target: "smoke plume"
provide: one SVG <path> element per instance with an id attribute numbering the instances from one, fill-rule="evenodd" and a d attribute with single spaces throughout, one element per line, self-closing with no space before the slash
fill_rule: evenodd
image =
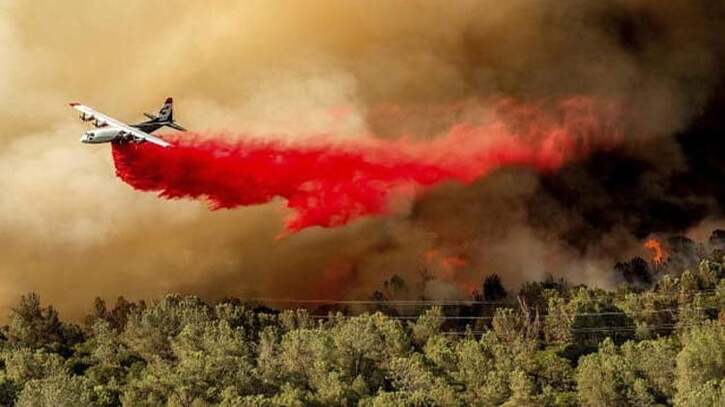
<path id="1" fill-rule="evenodd" d="M 688 232 L 723 222 L 723 142 L 723 4 L 705 1 L 616 0 L 611 2 L 549 1 L 354 1 L 314 0 L 298 2 L 258 0 L 168 5 L 168 1 L 2 1 L 0 5 L 0 185 L 5 193 L 0 200 L 0 309 L 5 310 L 21 294 L 32 290 L 73 317 L 87 309 L 94 296 L 150 298 L 172 291 L 197 294 L 212 299 L 227 295 L 300 298 L 364 298 L 398 274 L 406 284 L 388 284 L 398 297 L 464 297 L 488 275 L 498 273 L 508 290 L 549 273 L 577 282 L 611 287 L 621 281 L 611 270 L 618 260 L 650 253 L 641 245 L 650 235 Z M 236 153 L 265 146 L 283 155 L 295 151 L 316 151 L 379 168 L 398 192 L 359 211 L 350 206 L 333 210 L 342 217 L 323 217 L 333 224 L 352 220 L 336 228 L 308 227 L 282 240 L 274 239 L 289 221 L 292 228 L 327 223 L 293 203 L 305 199 L 305 173 L 289 174 L 294 191 L 249 191 L 259 204 L 212 212 L 204 201 L 164 199 L 132 189 L 125 183 L 173 196 L 202 196 L 214 202 L 214 191 L 167 188 L 178 177 L 165 165 L 153 168 L 148 155 L 178 163 L 176 154 L 193 151 L 196 170 L 216 148 Z M 548 128 L 578 132 L 582 124 L 564 125 L 558 103 L 577 95 L 596 102 L 594 146 L 573 135 L 575 149 L 545 166 L 534 160 L 495 160 L 488 168 L 472 157 L 504 142 L 486 128 L 500 121 L 516 141 L 536 157 L 545 137 L 529 137 L 528 121 L 499 111 L 502 99 L 540 112 Z M 175 118 L 198 136 L 177 135 L 181 149 L 157 154 L 150 146 L 132 146 L 112 156 L 108 146 L 87 146 L 76 142 L 84 129 L 66 103 L 76 99 L 120 120 L 132 122 L 170 96 L 175 96 Z M 390 177 L 390 163 L 436 170 L 441 176 Z M 616 101 L 616 121 L 611 122 L 600 101 Z M 457 129 L 468 129 L 470 141 L 455 143 Z M 116 179 L 115 164 L 137 160 Z M 600 145 L 609 133 L 616 133 L 616 144 Z M 383 210 L 387 216 L 352 217 Z M 249 186 L 260 186 L 259 180 L 246 178 Z M 290 202 L 298 217 L 290 221 Z"/>

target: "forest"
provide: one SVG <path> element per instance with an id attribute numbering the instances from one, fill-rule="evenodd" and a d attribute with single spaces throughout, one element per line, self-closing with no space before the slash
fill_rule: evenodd
<path id="1" fill-rule="evenodd" d="M 197 297 L 171 294 L 151 302 L 133 302 L 120 297 L 111 307 L 98 297 L 82 321 L 64 321 L 52 305 L 44 305 L 35 293 L 24 294 L 8 314 L 0 338 L 0 404 L 10 406 L 348 406 L 725 406 L 725 232 L 714 232 L 707 249 L 684 238 L 671 238 L 669 244 L 673 249 L 667 261 L 657 265 L 640 258 L 617 264 L 613 271 L 620 274 L 622 283 L 613 290 L 571 285 L 555 277 L 527 283 L 516 291 L 506 291 L 497 275 L 490 275 L 467 300 L 435 301 L 426 298 L 400 299 L 395 295 L 406 282 L 395 276 L 365 301 L 273 305 L 233 298 L 210 303 Z"/>

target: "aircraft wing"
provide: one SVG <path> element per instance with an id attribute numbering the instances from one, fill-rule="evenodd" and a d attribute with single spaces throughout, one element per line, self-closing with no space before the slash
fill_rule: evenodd
<path id="1" fill-rule="evenodd" d="M 85 116 L 86 120 L 95 120 L 96 124 L 98 127 L 106 125 L 113 127 L 133 136 L 163 147 L 168 147 L 172 145 L 168 142 L 160 138 L 147 133 L 133 127 L 110 117 L 94 110 L 94 109 L 76 102 L 71 102 L 70 106 L 82 113 Z"/>

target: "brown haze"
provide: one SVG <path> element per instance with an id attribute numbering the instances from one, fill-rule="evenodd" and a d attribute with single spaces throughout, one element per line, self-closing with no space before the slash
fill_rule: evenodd
<path id="1" fill-rule="evenodd" d="M 342 228 L 309 230 L 277 241 L 284 213 L 279 203 L 211 213 L 202 202 L 166 201 L 133 190 L 115 177 L 108 146 L 89 146 L 78 143 L 83 127 L 65 103 L 76 99 L 123 120 L 141 120 L 140 112 L 155 109 L 169 94 L 177 100 L 176 120 L 193 130 L 224 129 L 252 134 L 296 135 L 323 132 L 351 138 L 367 132 L 390 138 L 404 133 L 427 138 L 442 130 L 497 95 L 539 101 L 577 93 L 621 100 L 630 114 L 623 126 L 633 147 L 645 139 L 659 138 L 673 168 L 681 164 L 668 136 L 685 126 L 704 101 L 715 74 L 715 31 L 709 11 L 692 1 L 627 0 L 606 2 L 554 1 L 268 1 L 3 1 L 0 5 L 0 206 L 0 309 L 32 289 L 70 315 L 79 315 L 95 297 L 151 298 L 173 290 L 216 298 L 224 295 L 311 298 L 364 298 L 395 273 L 407 278 L 410 296 L 455 297 L 490 273 L 497 272 L 509 287 L 554 271 L 576 282 L 612 285 L 607 273 L 617 256 L 630 255 L 626 247 L 639 247 L 629 232 L 614 230 L 584 252 L 572 250 L 558 238 L 556 227 L 531 227 L 524 202 L 537 192 L 538 176 L 526 170 L 506 169 L 472 186 L 446 185 L 423 201 L 386 218 L 367 219 Z M 433 263 L 424 279 L 425 253 L 432 249 L 465 259 L 466 265 L 452 275 Z M 574 222 L 563 210 L 550 209 L 551 224 Z M 646 28 L 627 33 L 627 20 Z"/>

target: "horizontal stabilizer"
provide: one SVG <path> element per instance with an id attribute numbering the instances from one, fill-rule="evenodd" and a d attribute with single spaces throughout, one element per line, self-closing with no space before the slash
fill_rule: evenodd
<path id="1" fill-rule="evenodd" d="M 180 131 L 185 131 L 187 130 L 183 127 L 174 122 L 170 122 L 165 124 L 167 126 Z"/>

